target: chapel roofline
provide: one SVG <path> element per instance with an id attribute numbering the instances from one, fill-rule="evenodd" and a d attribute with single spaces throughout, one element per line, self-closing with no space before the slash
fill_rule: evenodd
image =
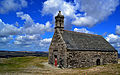
<path id="1" fill-rule="evenodd" d="M 64 31 L 77 33 L 82 34 L 84 34 L 89 35 L 102 37 L 103 36 L 95 34 L 85 33 L 73 31 L 65 30 Z"/>

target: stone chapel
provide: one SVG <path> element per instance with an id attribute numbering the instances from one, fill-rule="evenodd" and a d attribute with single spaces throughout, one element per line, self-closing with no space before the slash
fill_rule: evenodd
<path id="1" fill-rule="evenodd" d="M 99 35 L 84 33 L 76 32 L 72 31 L 64 30 L 64 17 L 61 13 L 61 11 L 60 10 L 58 14 L 55 18 L 55 29 L 54 33 L 49 49 L 49 58 L 48 63 L 54 66 L 55 58 L 57 59 L 57 63 L 58 65 L 62 65 L 62 67 L 67 68 L 73 68 L 88 67 L 96 65 L 101 65 L 113 63 L 118 63 L 118 53 L 116 49 L 115 51 L 115 48 L 101 36 Z"/>

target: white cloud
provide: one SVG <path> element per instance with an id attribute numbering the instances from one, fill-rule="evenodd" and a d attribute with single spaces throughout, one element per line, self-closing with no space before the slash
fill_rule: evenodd
<path id="1" fill-rule="evenodd" d="M 18 34 L 16 35 L 20 34 L 21 30 L 20 32 L 20 28 L 18 28 L 10 24 L 5 24 L 0 18 L 0 36 L 3 35 L 14 35 Z"/>
<path id="2" fill-rule="evenodd" d="M 7 25 L 1 30 L 1 34 L 6 35 L 17 35 L 21 34 L 20 31 L 21 33 L 20 28 L 19 29 L 15 27 L 12 25 Z"/>
<path id="3" fill-rule="evenodd" d="M 24 25 L 25 28 L 29 27 L 34 24 L 34 23 L 31 17 L 29 16 L 31 15 L 25 14 L 22 12 L 17 12 L 16 15 L 17 13 L 17 17 L 19 17 L 23 20 L 25 20 Z"/>
<path id="4" fill-rule="evenodd" d="M 120 25 L 116 25 L 116 34 L 120 35 Z"/>
<path id="5" fill-rule="evenodd" d="M 20 24 L 19 26 L 17 22 L 17 26 L 12 24 L 8 24 L 4 23 L 0 18 L 0 36 L 4 36 L 5 34 L 5 36 L 14 35 L 29 34 L 29 35 L 34 34 L 42 34 L 46 32 L 52 32 L 53 30 L 52 26 L 49 21 L 47 22 L 46 23 L 46 24 L 35 23 L 31 17 L 29 16 L 31 15 L 25 14 L 22 12 L 17 12 L 17 16 L 21 18 L 23 20 L 25 20 L 23 27 L 17 27 L 20 26 Z"/>
<path id="6" fill-rule="evenodd" d="M 36 49 L 40 49 L 38 48 L 39 47 L 39 43 L 40 41 L 39 41 L 40 40 L 40 35 L 37 34 L 34 34 L 34 35 L 17 35 L 15 38 L 12 45 L 14 45 L 15 48 L 12 49 L 15 49 L 15 48 L 20 49 L 20 50 L 25 50 L 26 49 L 26 50 L 32 50 L 33 48 L 35 51 Z M 34 49 L 35 47 L 36 49 Z M 37 47 L 38 46 L 38 47 Z"/>
<path id="7" fill-rule="evenodd" d="M 77 29 L 79 28 L 74 28 L 74 31 L 79 32 L 86 33 L 95 34 L 93 32 L 89 31 L 85 28 Z"/>
<path id="8" fill-rule="evenodd" d="M 25 7 L 27 7 L 27 1 L 25 0 L 4 0 L 0 1 L 0 7 L 1 5 L 0 10 L 0 14 L 2 14 L 6 13 L 10 11 L 15 11 Z"/>
<path id="9" fill-rule="evenodd" d="M 42 11 L 43 15 L 48 14 L 52 14 L 54 18 L 55 15 L 57 15 L 58 11 L 61 10 L 65 17 L 65 26 L 65 27 L 69 27 L 73 25 L 79 26 L 83 26 L 90 27 L 94 26 L 95 24 L 100 22 L 107 18 L 108 16 L 112 14 L 113 10 L 114 12 L 116 8 L 119 4 L 119 0 L 95 0 L 97 1 L 91 0 L 74 0 L 74 3 L 68 2 L 67 2 L 64 0 L 48 0 L 44 2 Z M 66 25 L 70 25 L 68 26 L 66 26 Z"/>
<path id="10" fill-rule="evenodd" d="M 45 32 L 52 32 L 53 30 L 54 29 L 50 26 L 52 26 L 49 21 L 48 22 L 47 21 L 45 25 L 43 24 L 41 24 L 37 23 L 25 29 L 23 29 L 23 33 L 26 34 L 41 34 Z"/>
<path id="11" fill-rule="evenodd" d="M 106 40 L 112 43 L 120 42 L 120 37 L 118 35 L 110 34 L 106 37 Z"/>
<path id="12" fill-rule="evenodd" d="M 0 30 L 4 27 L 5 23 L 0 19 Z"/>
<path id="13" fill-rule="evenodd" d="M 43 15 L 50 14 L 54 15 L 53 16 L 53 19 L 58 13 L 58 11 L 62 11 L 62 15 L 63 13 L 65 17 L 65 29 L 70 29 L 71 28 L 70 24 L 71 26 L 71 21 L 70 23 L 71 19 L 73 19 L 75 16 L 75 11 L 76 13 L 75 8 L 72 4 L 73 3 L 68 2 L 70 3 L 63 1 L 65 0 L 48 0 L 44 2 L 42 12 Z"/>
<path id="14" fill-rule="evenodd" d="M 78 17 L 80 18 L 76 17 L 76 20 L 71 22 L 73 23 L 71 24 L 82 26 L 91 27 L 95 25 L 93 24 L 97 24 L 95 23 L 99 21 L 90 16 L 85 16 L 87 17 Z"/>
<path id="15" fill-rule="evenodd" d="M 8 47 L 12 47 L 10 45 L 11 41 L 13 41 L 13 36 L 6 37 L 4 36 L 5 37 L 0 37 L 0 49 L 8 49 Z"/>
<path id="16" fill-rule="evenodd" d="M 48 50 L 48 48 L 50 44 L 50 40 L 49 38 L 43 39 L 41 37 L 42 34 L 46 32 L 52 32 L 54 28 L 52 28 L 52 26 L 49 21 L 44 24 L 37 23 L 36 24 L 33 20 L 30 16 L 31 15 L 25 14 L 22 12 L 18 12 L 16 13 L 18 18 L 19 17 L 22 19 L 20 20 L 24 20 L 24 24 L 21 28 L 18 22 L 16 22 L 16 25 L 10 24 L 8 24 L 4 23 L 0 18 L 0 49 L 4 49 L 17 50 L 17 49 L 22 50 Z"/>
<path id="17" fill-rule="evenodd" d="M 44 39 L 40 38 L 40 35 L 36 34 L 32 35 L 20 35 L 16 36 L 14 43 L 14 46 L 20 48 L 18 49 L 23 49 L 24 50 L 25 49 L 30 50 L 34 49 L 35 50 L 48 50 L 50 43 L 52 39 L 53 38 L 46 38 Z"/>
<path id="18" fill-rule="evenodd" d="M 107 41 L 118 50 L 120 50 L 120 36 L 112 34 L 109 34 L 106 38 Z"/>
<path id="19" fill-rule="evenodd" d="M 42 40 L 41 39 L 41 43 L 50 43 L 52 39 L 53 38 L 46 38 Z"/>
<path id="20" fill-rule="evenodd" d="M 14 41 L 14 44 L 23 44 L 19 41 Z"/>
<path id="21" fill-rule="evenodd" d="M 57 15 L 58 11 L 61 10 L 64 15 L 67 16 L 71 16 L 72 17 L 75 12 L 74 7 L 71 3 L 68 3 L 63 0 L 48 0 L 46 1 L 45 1 L 43 6 L 42 13 L 45 14 L 53 14 L 54 16 Z"/>
<path id="22" fill-rule="evenodd" d="M 48 50 L 49 47 L 51 42 L 52 38 L 47 38 L 40 40 L 39 47 L 40 45 L 41 49 L 46 50 Z"/>
<path id="23" fill-rule="evenodd" d="M 45 23 L 47 24 L 43 25 L 45 24 L 35 23 L 31 17 L 29 16 L 31 15 L 25 14 L 22 12 L 17 12 L 16 15 L 17 13 L 17 17 L 19 17 L 23 20 L 25 20 L 24 25 L 22 31 L 24 34 L 40 34 L 46 32 L 52 32 L 53 30 L 52 26 L 49 21 Z"/>
<path id="24" fill-rule="evenodd" d="M 18 41 L 22 41 L 26 39 L 29 40 L 37 40 L 39 36 L 40 38 L 40 35 L 39 34 L 35 34 L 33 35 L 17 35 L 16 40 Z"/>
<path id="25" fill-rule="evenodd" d="M 81 12 L 85 12 L 86 14 L 84 17 L 86 20 L 81 19 L 81 17 L 79 17 L 79 21 L 82 21 L 78 23 L 77 24 L 73 22 L 73 24 L 80 25 L 80 26 L 83 25 L 90 27 L 94 26 L 95 24 L 100 22 L 107 18 L 108 16 L 112 14 L 113 10 L 114 12 L 116 8 L 119 4 L 119 0 L 74 0 L 77 5 L 79 6 L 77 10 L 79 10 Z M 75 20 L 75 21 L 76 22 L 78 19 Z"/>

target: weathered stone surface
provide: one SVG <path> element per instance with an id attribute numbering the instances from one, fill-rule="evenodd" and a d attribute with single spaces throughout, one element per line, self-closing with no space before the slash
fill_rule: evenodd
<path id="1" fill-rule="evenodd" d="M 118 56 L 117 52 L 108 52 L 94 51 L 68 51 L 67 54 L 67 67 L 77 68 L 82 67 L 88 67 L 92 66 L 97 65 L 97 59 L 100 59 L 100 65 L 102 65 L 112 63 L 117 63 L 118 61 Z"/>
<path id="2" fill-rule="evenodd" d="M 84 67 L 88 67 L 96 65 L 100 65 L 114 63 L 118 63 L 118 53 L 113 47 L 113 46 L 108 43 L 102 36 L 90 34 L 81 33 L 70 31 L 65 31 L 64 28 L 64 16 L 60 14 L 62 13 L 60 11 L 59 14 L 55 17 L 56 21 L 55 26 L 55 30 L 49 49 L 49 58 L 48 63 L 54 65 L 55 59 L 56 57 L 58 61 L 57 62 L 60 67 L 69 68 L 75 68 Z"/>

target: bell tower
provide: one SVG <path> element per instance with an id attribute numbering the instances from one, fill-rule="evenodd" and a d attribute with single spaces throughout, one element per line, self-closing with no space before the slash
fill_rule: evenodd
<path id="1" fill-rule="evenodd" d="M 60 10 L 57 16 L 55 16 L 55 30 L 59 29 L 61 31 L 65 30 L 64 29 L 64 17 L 61 13 L 61 12 Z"/>

